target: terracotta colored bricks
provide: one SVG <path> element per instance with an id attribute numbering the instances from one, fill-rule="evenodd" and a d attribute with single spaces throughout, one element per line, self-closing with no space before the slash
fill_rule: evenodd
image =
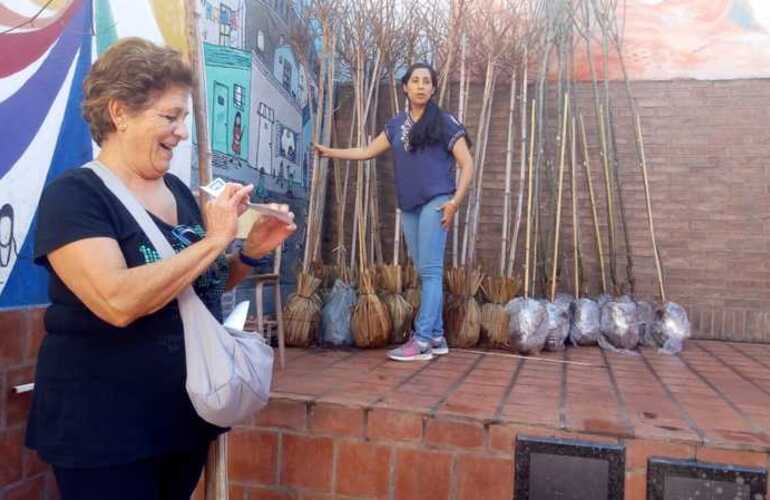
<path id="1" fill-rule="evenodd" d="M 492 500 L 509 500 L 513 497 L 514 479 L 514 473 L 513 460 L 509 459 L 490 458 L 482 456 L 465 455 L 458 459 L 457 472 L 458 476 L 458 500 L 473 500 L 477 499 Z"/>
<path id="2" fill-rule="evenodd" d="M 364 410 L 360 407 L 349 407 L 333 404 L 327 404 L 325 403 L 312 406 L 310 414 L 310 429 L 313 434 L 330 434 L 344 436 L 364 437 Z"/>
<path id="3" fill-rule="evenodd" d="M 392 451 L 389 447 L 375 445 L 370 443 L 345 441 L 339 443 L 336 467 L 336 493 L 353 496 L 383 496 L 388 494 L 390 464 Z"/>
<path id="4" fill-rule="evenodd" d="M 37 477 L 30 479 L 24 481 L 8 488 L 5 492 L 4 500 L 30 500 L 43 498 L 45 494 L 45 476 L 37 476 Z"/>
<path id="5" fill-rule="evenodd" d="M 22 309 L 0 312 L 0 332 L 2 332 L 0 339 L 0 370 L 4 370 L 10 367 L 16 366 L 23 361 L 24 356 L 26 340 L 28 333 L 27 311 Z"/>
<path id="6" fill-rule="evenodd" d="M 404 449 L 399 449 L 397 453 L 395 494 L 395 498 L 414 500 L 447 500 L 449 496 L 450 478 L 450 471 L 452 456 L 448 453 L 437 451 L 431 451 Z"/>
<path id="7" fill-rule="evenodd" d="M 0 487 L 9 485 L 22 479 L 23 465 L 23 445 L 23 432 L 19 430 L 0 432 L 0 457 L 3 457 L 0 461 Z"/>
<path id="8" fill-rule="evenodd" d="M 272 399 L 268 404 L 254 419 L 254 425 L 261 427 L 272 427 L 296 430 L 305 430 L 307 425 L 307 402 L 280 398 L 282 399 Z"/>
<path id="9" fill-rule="evenodd" d="M 484 445 L 485 435 L 485 431 L 481 423 L 463 422 L 437 418 L 428 420 L 426 428 L 425 441 L 429 444 L 449 446 L 467 449 L 476 449 L 480 448 Z"/>
<path id="10" fill-rule="evenodd" d="M 709 448 L 705 448 L 699 447 L 696 452 L 697 461 L 745 466 L 750 467 L 759 467 L 763 468 L 767 466 L 768 454 L 748 451 L 740 451 Z"/>
<path id="11" fill-rule="evenodd" d="M 368 414 L 367 435 L 370 439 L 377 439 L 399 441 L 419 441 L 422 437 L 423 415 L 401 411 L 375 408 Z"/>
<path id="12" fill-rule="evenodd" d="M 678 459 L 691 459 L 695 457 L 695 446 L 684 443 L 644 440 L 625 440 L 626 452 L 626 470 L 646 469 L 648 458 L 653 457 L 662 457 Z"/>
<path id="13" fill-rule="evenodd" d="M 247 483 L 257 483 L 267 485 L 275 484 L 277 480 L 278 434 L 274 432 L 248 429 L 235 429 L 230 433 L 228 441 L 229 450 L 229 476 L 232 481 Z"/>
<path id="14" fill-rule="evenodd" d="M 301 487 L 328 493 L 331 489 L 333 454 L 333 439 L 322 437 L 310 437 L 285 434 L 282 438 L 282 448 L 280 484 Z"/>
<path id="15" fill-rule="evenodd" d="M 642 472 L 627 472 L 625 478 L 625 500 L 646 500 L 646 479 L 647 481 L 646 473 Z"/>

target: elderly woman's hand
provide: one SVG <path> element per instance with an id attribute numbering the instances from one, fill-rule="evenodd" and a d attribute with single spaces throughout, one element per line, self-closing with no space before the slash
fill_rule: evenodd
<path id="1" fill-rule="evenodd" d="M 243 211 L 249 199 L 249 195 L 253 189 L 253 185 L 242 185 L 235 183 L 227 183 L 223 191 L 215 198 L 208 201 L 204 208 L 204 216 L 207 238 L 217 242 L 224 250 L 235 237 L 237 233 L 237 225 L 238 217 Z"/>
<path id="2" fill-rule="evenodd" d="M 297 229 L 294 223 L 288 224 L 274 217 L 264 216 L 256 220 L 244 242 L 242 251 L 247 256 L 253 258 L 259 258 L 269 253 L 281 244 Z M 288 205 L 282 204 L 269 204 L 270 208 L 288 213 L 293 220 L 294 214 L 289 211 Z"/>

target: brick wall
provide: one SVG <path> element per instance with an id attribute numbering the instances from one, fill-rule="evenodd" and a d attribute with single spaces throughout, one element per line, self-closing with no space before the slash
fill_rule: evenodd
<path id="1" fill-rule="evenodd" d="M 641 113 L 658 244 L 664 268 L 667 298 L 687 307 L 696 337 L 770 342 L 770 165 L 767 160 L 770 155 L 770 80 L 706 81 L 633 82 Z M 631 114 L 621 82 L 611 84 L 623 199 L 626 211 L 637 296 L 653 299 L 657 296 L 656 274 L 651 249 L 641 172 L 636 159 Z M 489 270 L 496 269 L 500 244 L 504 190 L 508 84 L 498 84 L 485 169 L 478 252 L 480 265 Z M 597 194 L 600 227 L 606 244 L 607 226 L 603 180 L 599 157 L 599 144 L 590 84 L 577 85 L 574 100 L 585 116 L 594 186 Z M 587 193 L 582 169 L 577 170 L 580 240 L 588 289 L 593 295 L 599 291 L 599 274 Z M 394 216 L 393 175 L 389 155 L 379 159 L 376 174 L 380 189 L 385 259 L 391 259 Z M 571 207 L 570 176 L 566 172 L 563 216 L 561 288 L 572 292 Z M 467 125 L 475 141 L 482 87 L 472 86 Z M 336 247 L 333 181 L 329 193 L 325 250 Z M 548 116 L 549 158 L 555 160 L 555 95 L 551 91 Z M 349 132 L 349 101 L 343 100 L 343 111 L 339 113 L 337 136 L 346 140 Z M 622 232 L 618 231 L 617 275 L 625 282 L 626 263 Z M 513 192 L 518 192 L 518 143 L 515 150 Z M 379 124 L 389 115 L 386 103 L 381 104 Z M 352 218 L 352 193 L 347 212 L 347 232 Z"/>
<path id="2" fill-rule="evenodd" d="M 23 447 L 23 439 L 29 405 L 31 400 L 31 392 L 16 394 L 13 390 L 14 386 L 33 381 L 35 364 L 39 346 L 44 334 L 42 319 L 43 308 L 32 308 L 0 311 L 0 404 L 0 500 L 49 500 L 58 498 L 54 480 L 48 466 L 38 459 L 35 453 Z"/>

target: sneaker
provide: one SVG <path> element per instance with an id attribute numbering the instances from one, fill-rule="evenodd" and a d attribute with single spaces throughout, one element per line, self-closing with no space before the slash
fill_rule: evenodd
<path id="1" fill-rule="evenodd" d="M 416 337 L 412 337 L 410 340 L 401 346 L 388 352 L 388 356 L 391 360 L 400 361 L 425 361 L 433 359 L 433 353 L 430 345 L 428 344 L 423 345 Z"/>
<path id="2" fill-rule="evenodd" d="M 432 343 L 432 353 L 439 356 L 449 354 L 449 349 L 445 336 L 440 336 L 442 337 L 433 338 Z"/>

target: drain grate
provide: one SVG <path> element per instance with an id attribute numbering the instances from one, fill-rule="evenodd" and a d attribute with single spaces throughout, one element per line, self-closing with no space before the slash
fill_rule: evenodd
<path id="1" fill-rule="evenodd" d="M 516 453 L 515 500 L 623 500 L 624 493 L 625 454 L 623 445 L 607 444 L 551 438 L 521 436 L 517 438 Z"/>
<path id="2" fill-rule="evenodd" d="M 767 470 L 763 469 L 699 462 L 691 460 L 675 460 L 651 457 L 648 461 L 647 486 L 647 500 L 671 500 L 692 498 L 699 500 L 764 500 L 767 492 Z"/>

